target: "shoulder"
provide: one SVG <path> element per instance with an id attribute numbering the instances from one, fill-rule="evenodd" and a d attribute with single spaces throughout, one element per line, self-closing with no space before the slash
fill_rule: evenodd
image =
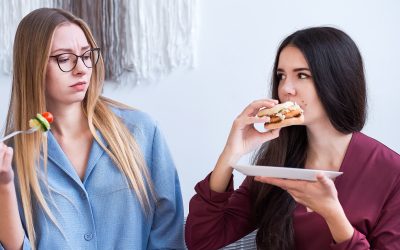
<path id="1" fill-rule="evenodd" d="M 126 107 L 110 106 L 111 109 L 116 116 L 119 117 L 130 132 L 134 138 L 136 142 L 140 147 L 144 157 L 148 161 L 153 153 L 155 144 L 160 138 L 160 132 L 156 121 L 148 114 L 140 110 Z"/>
<path id="2" fill-rule="evenodd" d="M 156 178 L 153 171 L 155 165 L 158 171 L 165 174 L 171 170 L 171 166 L 174 166 L 172 158 L 166 141 L 163 134 L 159 128 L 157 123 L 151 116 L 144 112 L 136 109 L 123 108 L 117 107 L 119 108 L 112 107 L 113 112 L 122 119 L 124 123 L 131 132 L 135 140 L 140 147 L 145 160 L 152 173 L 153 178 Z"/>
<path id="3" fill-rule="evenodd" d="M 157 129 L 157 122 L 148 114 L 140 110 L 131 108 L 133 109 L 115 107 L 111 107 L 111 109 L 115 114 L 117 116 L 122 119 L 122 120 L 129 130 L 134 133 L 139 133 L 137 132 L 143 133 L 148 136 L 154 134 L 156 129 Z"/>
<path id="4" fill-rule="evenodd" d="M 360 133 L 354 133 L 352 141 L 349 150 L 355 155 L 359 162 L 364 162 L 370 165 L 378 166 L 381 171 L 386 171 L 391 174 L 394 174 L 400 176 L 400 155 L 396 152 L 377 140 L 359 132 Z"/>
<path id="5" fill-rule="evenodd" d="M 400 160 L 400 155 L 396 152 L 384 144 L 375 139 L 364 134 L 360 132 L 356 133 L 354 133 L 354 140 L 353 140 L 355 145 L 363 149 L 363 151 L 369 152 L 390 158 L 397 160 Z"/>

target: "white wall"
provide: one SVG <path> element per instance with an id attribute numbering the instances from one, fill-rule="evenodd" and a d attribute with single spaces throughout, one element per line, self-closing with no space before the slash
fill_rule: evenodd
<path id="1" fill-rule="evenodd" d="M 193 187 L 212 169 L 218 156 L 222 149 L 234 118 L 252 100 L 264 97 L 268 91 L 273 59 L 277 46 L 283 38 L 297 29 L 318 25 L 331 25 L 343 29 L 356 41 L 364 58 L 369 94 L 369 117 L 364 132 L 377 139 L 396 151 L 400 152 L 400 138 L 398 129 L 400 122 L 400 116 L 392 114 L 398 105 L 400 89 L 399 67 L 400 48 L 400 17 L 398 13 L 400 2 L 393 0 L 379 1 L 347 0 L 328 1 L 308 0 L 304 1 L 226 0 L 202 0 L 198 2 L 199 9 L 199 31 L 197 67 L 191 70 L 180 70 L 157 83 L 146 84 L 133 88 L 116 88 L 111 83 L 106 86 L 104 94 L 150 113 L 159 123 L 166 137 L 175 160 L 180 177 L 185 207 L 186 215 L 190 198 L 194 193 Z M 5 117 L 11 78 L 6 76 L 0 76 L 0 116 Z M 239 181 L 243 177 L 237 174 Z"/>

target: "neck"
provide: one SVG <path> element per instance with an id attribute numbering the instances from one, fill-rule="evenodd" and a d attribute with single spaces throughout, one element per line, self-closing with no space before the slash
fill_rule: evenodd
<path id="1" fill-rule="evenodd" d="M 51 126 L 52 133 L 58 137 L 78 137 L 89 132 L 89 128 L 87 119 L 84 113 L 80 103 L 76 103 L 68 106 L 62 105 L 63 106 L 57 105 L 52 105 L 48 110 L 54 115 L 54 121 Z"/>
<path id="2" fill-rule="evenodd" d="M 336 130 L 330 122 L 325 124 L 317 125 L 307 128 L 308 142 L 307 157 L 306 161 L 305 168 L 312 169 L 316 169 L 338 171 L 341 165 L 352 137 L 352 134 L 344 134 Z"/>

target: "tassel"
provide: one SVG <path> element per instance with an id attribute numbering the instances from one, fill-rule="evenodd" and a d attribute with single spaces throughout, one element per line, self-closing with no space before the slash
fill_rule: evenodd
<path id="1" fill-rule="evenodd" d="M 34 0 L 30 1 L 18 0 L 4 2 L 0 8 L 2 14 L 0 25 L 1 40 L 0 55 L 0 62 L 1 70 L 7 74 L 11 73 L 12 44 L 18 22 L 30 11 L 42 7 L 50 7 L 63 8 L 86 21 L 91 29 L 99 47 L 101 47 L 105 63 L 106 79 L 124 85 L 134 85 L 145 82 L 154 82 L 171 73 L 176 68 L 193 68 L 195 64 L 195 44 L 197 32 L 196 0 L 104 0 L 90 1 L 68 0 Z"/>

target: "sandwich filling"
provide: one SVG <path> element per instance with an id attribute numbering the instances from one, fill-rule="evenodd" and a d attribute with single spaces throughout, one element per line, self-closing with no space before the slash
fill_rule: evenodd
<path id="1" fill-rule="evenodd" d="M 264 116 L 269 116 L 270 118 L 270 122 L 268 123 L 277 123 L 284 120 L 289 118 L 301 116 L 303 112 L 303 111 L 299 105 L 293 102 L 289 101 L 284 103 L 278 104 L 273 107 L 269 109 L 263 109 L 259 111 L 258 115 L 259 117 Z"/>

